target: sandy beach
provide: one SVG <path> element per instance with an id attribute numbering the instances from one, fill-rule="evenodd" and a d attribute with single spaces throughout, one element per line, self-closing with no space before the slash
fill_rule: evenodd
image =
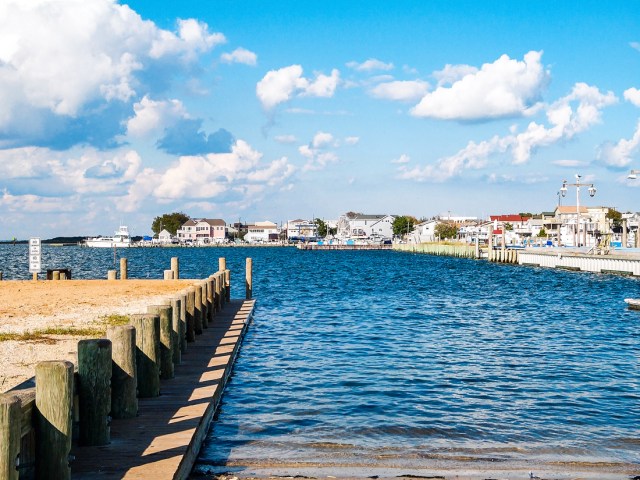
<path id="1" fill-rule="evenodd" d="M 69 330 L 70 334 L 60 335 L 42 334 L 31 340 L 14 340 L 8 335 L 0 341 L 0 393 L 10 389 L 33 376 L 36 363 L 46 360 L 68 360 L 76 362 L 78 340 L 89 337 L 73 334 L 73 330 L 90 327 L 103 329 L 106 318 L 113 315 L 123 315 L 146 312 L 147 306 L 159 303 L 165 298 L 189 286 L 193 282 L 189 280 L 165 281 L 161 280 L 132 280 L 118 281 L 96 280 L 70 280 L 66 281 L 0 281 L 0 335 L 31 333 L 53 328 L 63 328 Z"/>

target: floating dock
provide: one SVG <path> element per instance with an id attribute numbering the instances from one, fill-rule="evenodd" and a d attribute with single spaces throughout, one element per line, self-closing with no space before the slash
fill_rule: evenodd
<path id="1" fill-rule="evenodd" d="M 391 250 L 394 248 L 391 244 L 373 245 L 346 245 L 342 244 L 330 245 L 304 244 L 298 244 L 297 247 L 300 250 L 319 250 L 323 251 L 330 250 Z"/>

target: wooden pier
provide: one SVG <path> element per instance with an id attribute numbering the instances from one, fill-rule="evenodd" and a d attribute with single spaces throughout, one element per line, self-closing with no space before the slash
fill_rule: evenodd
<path id="1" fill-rule="evenodd" d="M 252 298 L 252 259 L 246 258 L 245 300 L 230 300 L 231 276 L 224 258 L 219 258 L 219 270 L 205 279 L 189 281 L 193 285 L 158 304 L 148 306 L 148 313 L 129 315 L 129 324 L 108 327 L 105 338 L 79 340 L 77 366 L 68 361 L 43 361 L 36 365 L 34 378 L 20 386 L 0 395 L 0 480 L 47 479 L 187 479 L 220 401 L 244 335 L 253 316 L 255 302 Z M 177 278 L 179 274 L 178 262 L 172 260 L 172 269 L 165 272 L 165 277 Z M 126 263 L 121 262 L 121 279 L 126 282 Z"/>
<path id="2" fill-rule="evenodd" d="M 204 330 L 195 343 L 190 344 L 179 365 L 175 369 L 175 378 L 161 382 L 161 394 L 157 398 L 139 399 L 138 416 L 131 419 L 113 420 L 111 427 L 111 444 L 98 447 L 73 447 L 72 452 L 75 458 L 71 463 L 72 479 L 170 479 L 187 478 L 208 430 L 253 311 L 255 300 L 233 300 L 217 315 L 214 323 Z"/>

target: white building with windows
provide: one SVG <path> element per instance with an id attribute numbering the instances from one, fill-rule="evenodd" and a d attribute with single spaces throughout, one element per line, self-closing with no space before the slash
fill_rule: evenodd
<path id="1" fill-rule="evenodd" d="M 269 221 L 262 221 L 247 225 L 247 232 L 244 237 L 244 240 L 249 243 L 265 243 L 277 241 L 279 240 L 279 230 L 277 224 Z"/>
<path id="2" fill-rule="evenodd" d="M 396 217 L 392 215 L 368 215 L 357 213 L 349 213 L 340 217 L 337 227 L 338 231 L 337 236 L 343 239 L 391 239 L 393 236 L 393 222 Z"/>

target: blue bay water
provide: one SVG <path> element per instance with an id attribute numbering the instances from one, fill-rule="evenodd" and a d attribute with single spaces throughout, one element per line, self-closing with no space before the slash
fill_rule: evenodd
<path id="1" fill-rule="evenodd" d="M 196 472 L 297 472 L 313 466 L 325 466 L 331 474 L 369 472 L 374 467 L 425 472 L 436 467 L 466 469 L 482 464 L 508 463 L 518 466 L 592 464 L 602 462 L 614 471 L 640 470 L 640 313 L 627 310 L 623 298 L 640 296 L 639 279 L 495 264 L 479 261 L 383 251 L 363 252 L 315 252 L 278 248 L 119 249 L 128 259 L 131 278 L 161 278 L 173 255 L 180 257 L 182 277 L 204 277 L 217 269 L 218 257 L 225 256 L 235 278 L 243 278 L 246 256 L 254 258 L 254 293 L 259 303 L 217 418 L 199 458 Z M 114 265 L 113 251 L 43 246 L 43 268 L 71 267 L 74 278 L 103 278 Z M 26 246 L 0 246 L 0 262 L 6 278 L 28 278 Z M 234 282 L 232 296 L 244 296 L 243 282 Z"/>

